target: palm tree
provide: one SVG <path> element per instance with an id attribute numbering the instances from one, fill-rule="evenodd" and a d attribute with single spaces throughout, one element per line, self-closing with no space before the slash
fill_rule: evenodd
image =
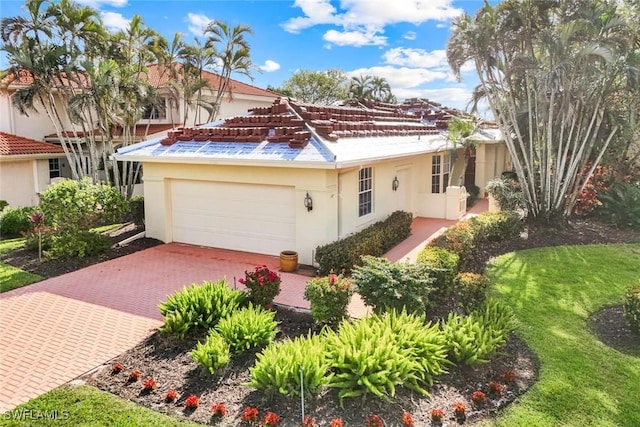
<path id="1" fill-rule="evenodd" d="M 233 95 L 230 84 L 231 74 L 238 73 L 251 78 L 252 64 L 250 56 L 250 46 L 245 36 L 254 34 L 251 27 L 240 24 L 232 27 L 222 21 L 217 20 L 210 23 L 205 29 L 204 34 L 208 36 L 204 47 L 212 49 L 216 64 L 219 69 L 219 78 L 215 98 L 213 102 L 213 109 L 210 113 L 208 121 L 216 119 L 219 112 L 222 99 L 226 94 L 231 101 Z"/>
<path id="2" fill-rule="evenodd" d="M 365 76 L 361 75 L 359 77 L 355 76 L 351 78 L 349 85 L 348 92 L 348 96 L 350 100 L 361 101 L 372 98 L 373 86 L 373 77 L 368 75 Z"/>
<path id="3" fill-rule="evenodd" d="M 495 7 L 485 4 L 473 18 L 465 14 L 454 21 L 452 34 L 447 45 L 448 62 L 456 76 L 460 78 L 463 65 L 470 61 L 474 64 L 480 83 L 475 95 L 485 97 L 501 129 L 515 169 L 521 182 L 529 217 L 547 222 L 565 219 L 572 211 L 577 199 L 619 128 L 613 119 L 609 101 L 613 95 L 628 87 L 631 76 L 627 71 L 636 67 L 638 59 L 628 43 L 635 38 L 631 29 L 617 12 L 617 5 L 615 1 L 565 0 L 550 2 L 508 0 Z"/>
<path id="4" fill-rule="evenodd" d="M 395 97 L 392 93 L 391 87 L 386 79 L 382 77 L 372 77 L 371 82 L 371 95 L 374 100 L 384 102 L 391 103 L 395 103 L 396 101 Z"/>
<path id="5" fill-rule="evenodd" d="M 468 165 L 469 160 L 471 156 L 471 151 L 476 147 L 477 143 L 470 138 L 477 128 L 476 124 L 473 121 L 456 118 L 449 121 L 448 126 L 447 139 L 452 145 L 451 149 L 450 176 L 454 178 L 455 162 L 459 147 L 463 149 L 464 157 L 464 163 L 459 176 L 459 185 L 463 184 L 464 175 Z"/>

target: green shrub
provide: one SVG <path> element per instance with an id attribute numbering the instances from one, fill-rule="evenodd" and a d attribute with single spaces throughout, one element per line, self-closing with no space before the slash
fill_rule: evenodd
<path id="1" fill-rule="evenodd" d="M 431 269 L 423 264 L 391 263 L 386 259 L 369 256 L 363 256 L 363 266 L 357 266 L 353 273 L 352 279 L 357 291 L 367 305 L 373 307 L 374 312 L 379 313 L 393 309 L 400 311 L 404 309 L 412 313 L 423 313 L 434 304 L 430 296 L 434 289 L 433 285 L 434 279 L 430 277 Z"/>
<path id="2" fill-rule="evenodd" d="M 254 307 L 251 303 L 249 306 L 236 311 L 231 314 L 227 317 L 221 319 L 215 329 L 226 341 L 229 345 L 233 353 L 240 353 L 254 347 L 260 347 L 268 344 L 273 341 L 277 333 L 277 327 L 278 323 L 275 319 L 275 312 L 271 310 L 267 310 L 258 305 Z"/>
<path id="3" fill-rule="evenodd" d="M 342 275 L 331 274 L 330 276 L 314 278 L 306 282 L 304 298 L 310 302 L 311 315 L 318 324 L 337 325 L 343 318 L 347 317 L 347 308 L 352 296 L 353 292 L 350 281 Z"/>
<path id="4" fill-rule="evenodd" d="M 446 340 L 446 344 L 449 360 L 458 365 L 469 365 L 487 363 L 492 355 L 503 345 L 513 328 L 513 314 L 507 306 L 495 302 L 486 304 L 484 308 L 473 312 L 465 317 L 451 312 L 441 326 Z"/>
<path id="5" fill-rule="evenodd" d="M 467 312 L 469 312 L 480 307 L 485 302 L 487 289 L 490 283 L 488 278 L 482 274 L 463 272 L 457 275 L 455 279 L 454 291 L 458 304 Z"/>
<path id="6" fill-rule="evenodd" d="M 204 342 L 198 342 L 195 348 L 189 353 L 195 362 L 200 364 L 212 374 L 213 374 L 220 368 L 227 365 L 230 360 L 230 346 L 220 334 L 213 330 L 212 330 Z"/>
<path id="7" fill-rule="evenodd" d="M 455 277 L 458 271 L 459 255 L 446 249 L 434 246 L 427 246 L 417 255 L 417 263 L 425 265 L 432 269 L 430 274 L 435 280 L 433 285 L 435 289 L 431 297 L 436 301 L 441 302 L 450 294 L 453 287 Z"/>
<path id="8" fill-rule="evenodd" d="M 636 230 L 640 230 L 640 182 L 634 183 L 619 183 L 612 186 L 610 190 L 598 196 L 599 199 L 602 204 L 596 211 L 599 218 L 608 223 L 620 228 L 627 228 Z"/>
<path id="9" fill-rule="evenodd" d="M 631 326 L 636 332 L 640 333 L 640 283 L 628 290 L 625 296 L 624 303 L 623 305 L 625 314 Z"/>
<path id="10" fill-rule="evenodd" d="M 40 207 L 45 216 L 47 225 L 51 226 L 57 232 L 73 232 L 77 230 L 88 230 L 99 225 L 121 222 L 128 209 L 128 203 L 122 194 L 114 187 L 102 184 L 92 184 L 89 178 L 79 180 L 63 180 L 48 187 L 40 196 L 41 203 Z"/>
<path id="11" fill-rule="evenodd" d="M 257 360 L 254 366 L 250 369 L 251 381 L 246 384 L 261 389 L 275 391 L 281 394 L 291 396 L 301 396 L 301 373 L 305 397 L 318 394 L 331 380 L 333 375 L 329 372 L 330 368 L 330 363 L 327 357 L 323 335 L 309 335 L 305 337 L 298 337 L 292 340 L 288 339 L 268 345 L 262 352 L 257 355 Z"/>
<path id="12" fill-rule="evenodd" d="M 253 271 L 245 271 L 245 277 L 237 280 L 248 289 L 248 298 L 252 303 L 266 307 L 271 306 L 276 296 L 280 293 L 281 277 L 277 272 L 269 269 L 266 265 L 256 266 Z"/>
<path id="13" fill-rule="evenodd" d="M 386 400 L 395 395 L 397 386 L 404 386 L 422 394 L 428 394 L 423 386 L 432 384 L 432 376 L 444 372 L 445 353 L 444 339 L 436 325 L 425 324 L 423 316 L 417 316 L 405 313 L 399 314 L 391 312 L 381 316 L 376 314 L 353 322 L 343 321 L 336 331 L 327 330 L 326 341 L 327 354 L 331 362 L 334 374 L 328 386 L 339 389 L 338 395 L 341 407 L 345 397 L 366 396 L 370 394 Z"/>
<path id="14" fill-rule="evenodd" d="M 28 218 L 36 209 L 35 207 L 7 207 L 0 214 L 0 234 L 3 238 L 18 237 L 27 232 L 32 228 Z"/>
<path id="15" fill-rule="evenodd" d="M 398 243 L 407 238 L 411 233 L 412 213 L 396 211 L 387 218 L 341 240 L 316 248 L 315 260 L 319 263 L 319 275 L 327 275 L 333 272 L 349 273 L 356 266 L 361 264 L 362 255 L 381 256 Z"/>
<path id="16" fill-rule="evenodd" d="M 133 222 L 137 225 L 141 226 L 145 224 L 144 199 L 144 197 L 140 195 L 134 196 L 129 200 L 129 208 Z"/>
<path id="17" fill-rule="evenodd" d="M 429 247 L 433 246 L 442 248 L 457 254 L 459 257 L 459 264 L 462 265 L 470 253 L 475 250 L 475 244 L 476 236 L 475 229 L 469 221 L 465 220 L 457 223 L 445 230 L 442 234 L 431 240 L 427 246 Z"/>
<path id="18" fill-rule="evenodd" d="M 43 246 L 45 249 L 45 258 L 66 259 L 76 257 L 81 258 L 98 254 L 103 252 L 111 246 L 111 241 L 109 237 L 92 231 L 79 230 L 75 232 L 66 232 L 58 234 L 51 234 L 43 238 Z"/>
<path id="19" fill-rule="evenodd" d="M 489 193 L 496 201 L 501 210 L 509 211 L 513 211 L 521 209 L 525 206 L 524 197 L 519 183 L 515 179 L 501 178 L 497 178 L 488 182 L 486 189 Z"/>
<path id="20" fill-rule="evenodd" d="M 174 334 L 182 339 L 190 331 L 196 328 L 210 329 L 217 325 L 220 319 L 228 316 L 246 303 L 246 292 L 230 289 L 224 280 L 214 282 L 205 281 L 201 284 L 194 284 L 168 296 L 167 300 L 159 304 L 160 311 L 163 316 L 164 324 L 160 329 L 161 331 Z"/>
<path id="21" fill-rule="evenodd" d="M 468 220 L 475 232 L 475 239 L 477 244 L 488 242 L 500 241 L 512 238 L 519 235 L 523 228 L 523 223 L 519 213 L 512 211 L 501 211 L 497 212 L 485 212 L 479 215 L 473 217 Z"/>
<path id="22" fill-rule="evenodd" d="M 0 212 L 1 212 L 9 205 L 7 201 L 3 200 L 0 200 Z"/>

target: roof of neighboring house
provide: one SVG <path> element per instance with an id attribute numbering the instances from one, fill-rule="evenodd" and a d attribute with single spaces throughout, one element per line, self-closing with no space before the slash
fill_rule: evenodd
<path id="1" fill-rule="evenodd" d="M 274 98 L 280 97 L 279 94 L 231 79 L 230 80 L 230 89 L 233 94 L 241 94 Z M 11 85 L 18 86 L 27 86 L 33 83 L 33 75 L 27 70 L 20 70 L 16 73 L 8 73 L 0 82 L 0 88 L 6 88 Z M 147 65 L 147 72 L 140 75 L 146 75 L 149 81 L 153 86 L 158 88 L 166 86 L 169 79 L 169 73 L 164 71 L 155 64 Z M 74 77 L 68 80 L 64 76 L 58 79 L 56 86 L 60 87 L 69 86 L 69 82 L 74 88 L 91 86 L 83 72 L 74 73 Z M 212 89 L 216 89 L 220 81 L 220 76 L 214 73 L 204 70 L 202 75 Z M 175 64 L 179 67 L 182 64 Z"/>
<path id="2" fill-rule="evenodd" d="M 265 96 L 271 98 L 276 98 L 280 96 L 279 94 L 231 79 L 230 82 L 230 88 L 232 93 L 259 96 Z M 165 87 L 169 79 L 169 75 L 168 70 L 164 72 L 162 68 L 155 64 L 147 66 L 147 75 L 150 82 L 154 87 Z M 204 70 L 203 69 L 202 78 L 208 82 L 210 88 L 216 89 L 221 79 L 220 75 Z M 179 67 L 182 65 L 177 62 L 175 65 Z"/>
<path id="3" fill-rule="evenodd" d="M 19 136 L 3 132 L 0 132 L 0 155 L 7 156 L 49 154 L 63 154 L 64 150 L 61 146 L 43 142 Z"/>
<path id="4" fill-rule="evenodd" d="M 147 129 L 147 124 L 137 124 L 134 135 L 139 138 L 144 137 L 148 135 L 152 135 L 169 130 L 175 127 L 173 124 L 149 124 Z M 113 130 L 113 137 L 120 137 L 123 133 L 123 128 L 120 126 L 115 126 Z M 45 139 L 53 140 L 58 139 L 58 133 L 54 133 L 45 136 Z M 63 136 L 67 138 L 74 138 L 74 133 L 70 131 L 64 131 Z M 82 138 L 86 135 L 84 132 L 76 132 L 77 137 Z M 95 135 L 100 135 L 101 131 L 97 129 L 94 132 Z"/>
<path id="5" fill-rule="evenodd" d="M 443 134 L 446 130 L 448 121 L 454 115 L 449 111 L 434 111 L 432 116 L 427 117 L 422 110 L 413 111 L 400 105 L 369 102 L 339 107 L 308 104 L 278 98 L 270 107 L 251 108 L 248 115 L 227 118 L 208 125 L 192 128 L 180 128 L 169 132 L 166 138 L 150 140 L 119 149 L 116 156 L 119 160 L 166 162 L 232 163 L 275 162 L 289 166 L 314 164 L 318 167 L 347 167 L 363 161 L 374 161 L 432 152 L 447 149 L 448 141 Z"/>

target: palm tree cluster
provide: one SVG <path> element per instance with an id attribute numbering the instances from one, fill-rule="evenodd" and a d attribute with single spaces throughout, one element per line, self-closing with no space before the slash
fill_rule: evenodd
<path id="1" fill-rule="evenodd" d="M 0 25 L 0 34 L 10 67 L 2 73 L 5 79 L 16 79 L 29 82 L 14 93 L 12 101 L 22 114 L 42 109 L 50 119 L 69 161 L 73 178 L 91 177 L 94 181 L 106 180 L 119 187 L 124 186 L 129 197 L 139 173 L 139 165 L 127 163 L 121 165 L 110 158 L 114 151 L 114 128 L 122 129 L 118 143 L 128 145 L 136 141 L 136 129 L 147 111 L 165 107 L 160 92 L 168 92 L 170 107 L 183 103 L 184 116 L 173 118 L 174 108 L 169 108 L 171 122 L 187 123 L 189 111 L 195 110 L 194 123 L 215 120 L 224 97 L 232 97 L 230 82 L 232 73 L 239 73 L 250 77 L 252 66 L 247 35 L 252 34 L 251 28 L 244 25 L 231 26 L 221 21 L 211 21 L 204 32 L 205 40 L 188 44 L 178 32 L 170 43 L 154 30 L 146 26 L 140 15 L 134 15 L 126 29 L 110 35 L 95 9 L 75 3 L 71 0 L 25 0 L 26 16 L 4 18 Z M 213 70 L 220 76 L 217 87 L 210 87 L 203 75 L 204 70 Z M 157 66 L 160 74 L 159 83 L 150 81 L 147 75 L 150 64 Z M 101 169 L 105 171 L 104 177 L 98 173 Z"/>
<path id="2" fill-rule="evenodd" d="M 349 83 L 347 92 L 349 101 L 355 101 L 371 100 L 388 103 L 397 103 L 396 97 L 393 94 L 390 86 L 387 80 L 382 77 L 367 75 L 353 76 Z"/>
<path id="3" fill-rule="evenodd" d="M 452 33 L 447 46 L 448 63 L 459 79 L 466 63 L 473 64 L 480 83 L 475 92 L 473 103 L 483 99 L 488 103 L 502 131 L 523 191 L 529 218 L 548 222 L 567 218 L 594 170 L 617 137 L 637 135 L 640 110 L 629 105 L 637 106 L 640 93 L 640 38 L 636 0 L 554 0 L 507 0 L 495 6 L 485 3 L 473 17 L 465 14 L 454 21 Z"/>

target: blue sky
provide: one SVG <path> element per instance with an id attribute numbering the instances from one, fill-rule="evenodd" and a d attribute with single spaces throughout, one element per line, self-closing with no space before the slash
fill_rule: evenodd
<path id="1" fill-rule="evenodd" d="M 208 21 L 215 19 L 222 20 L 232 25 L 243 24 L 251 26 L 255 34 L 249 37 L 252 60 L 256 67 L 253 82 L 241 76 L 232 77 L 260 87 L 278 86 L 298 69 L 321 70 L 340 68 L 350 76 L 366 74 L 387 78 L 397 99 L 412 97 L 425 97 L 451 107 L 465 108 L 472 88 L 477 81 L 472 72 L 466 72 L 463 83 L 456 82 L 449 69 L 444 51 L 449 34 L 451 20 L 465 11 L 473 15 L 482 4 L 481 0 L 454 1 L 450 0 L 229 0 L 171 1 L 167 0 L 75 0 L 99 10 L 106 25 L 112 31 L 122 28 L 134 14 L 139 14 L 147 25 L 171 40 L 174 33 L 181 32 L 187 41 L 192 42 L 196 36 L 203 40 L 201 32 Z M 0 4 L 0 14 L 3 18 L 24 14 L 23 1 L 3 0 Z M 2 56 L 1 68 L 7 67 L 6 57 Z"/>

